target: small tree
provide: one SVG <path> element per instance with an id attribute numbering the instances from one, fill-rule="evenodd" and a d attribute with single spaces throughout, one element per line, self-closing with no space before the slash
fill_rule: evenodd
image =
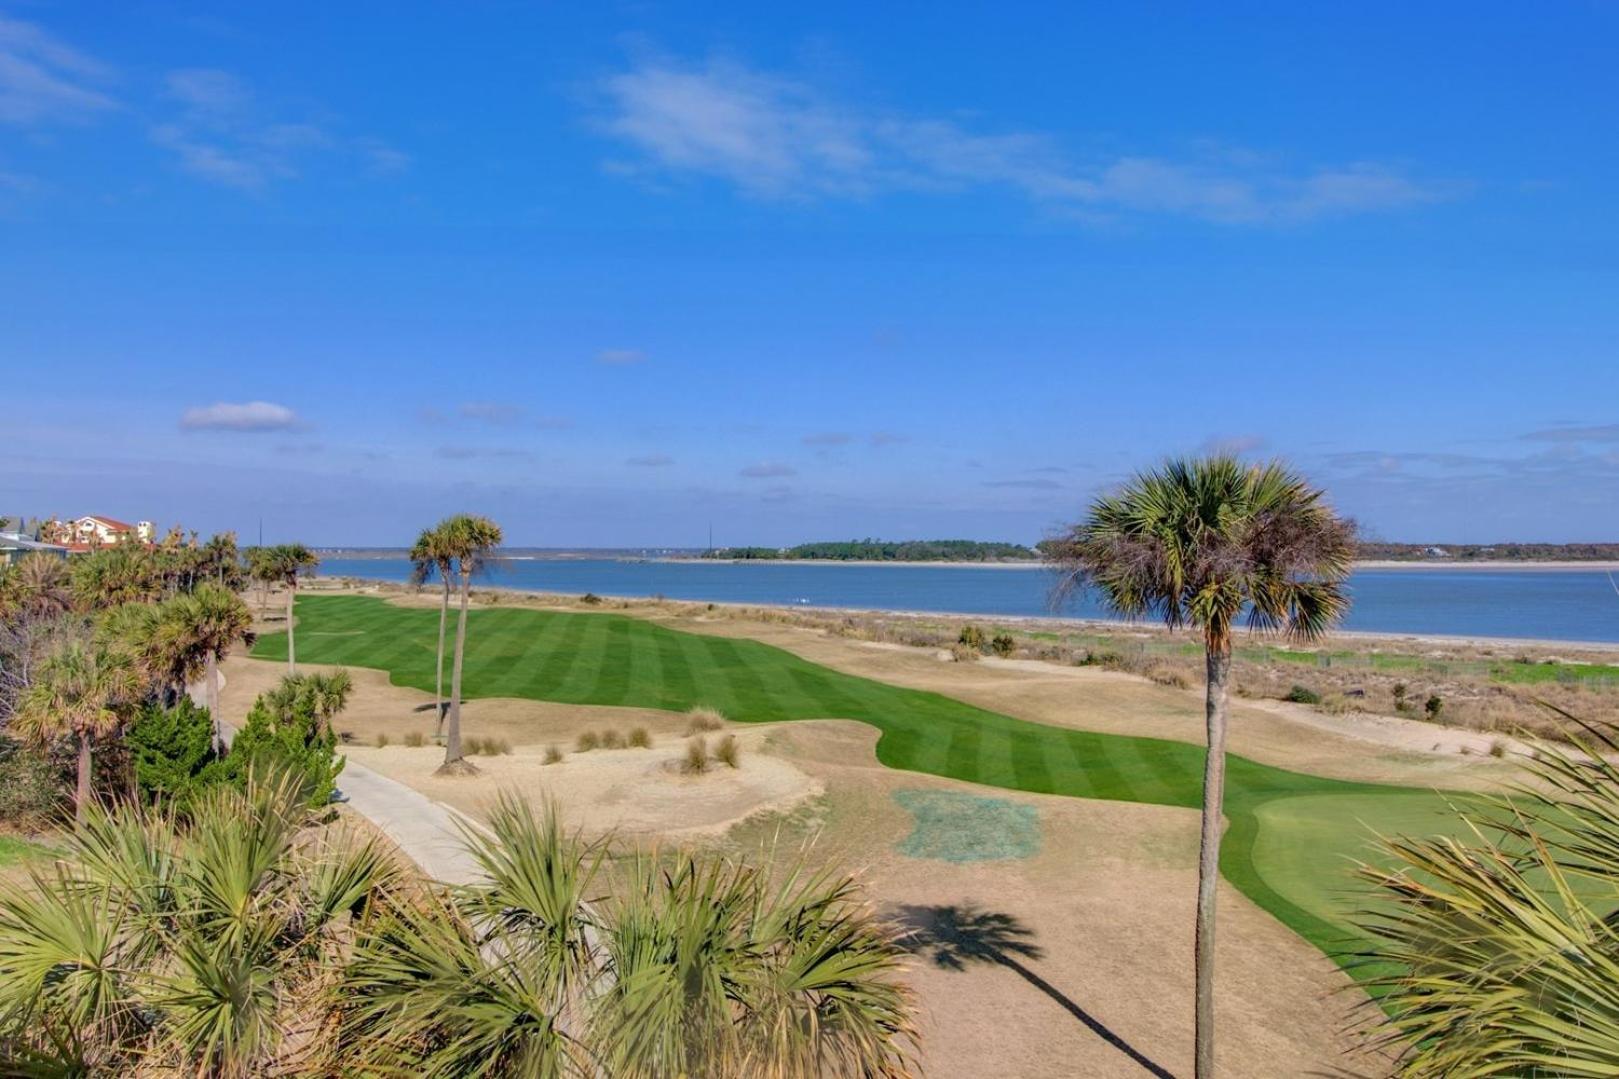
<path id="1" fill-rule="evenodd" d="M 143 681 L 128 652 L 79 640 L 68 640 L 39 664 L 35 682 L 21 700 L 12 725 L 18 734 L 40 746 L 64 737 L 72 739 L 77 749 L 76 816 L 83 821 L 91 805 L 95 742 L 116 735 L 132 715 L 142 693 Z"/>
<path id="2" fill-rule="evenodd" d="M 148 800 L 185 802 L 201 790 L 225 776 L 215 746 L 215 725 L 208 709 L 197 707 L 189 697 L 183 697 L 168 709 L 151 702 L 137 714 L 125 736 L 133 758 L 137 787 Z"/>
<path id="3" fill-rule="evenodd" d="M 252 776 L 285 772 L 296 776 L 308 791 L 311 806 L 325 805 L 331 800 L 336 778 L 347 762 L 336 753 L 337 738 L 330 723 L 330 714 L 322 714 L 321 696 L 305 677 L 287 676 L 279 686 L 259 696 L 237 734 L 225 759 L 230 777 L 244 789 Z"/>

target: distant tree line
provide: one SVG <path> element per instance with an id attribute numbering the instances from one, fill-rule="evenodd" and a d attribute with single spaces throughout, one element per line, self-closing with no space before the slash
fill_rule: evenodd
<path id="1" fill-rule="evenodd" d="M 816 542 L 783 548 L 751 546 L 720 548 L 707 553 L 704 557 L 729 560 L 803 560 L 913 562 L 939 561 L 956 562 L 989 562 L 1032 561 L 1038 558 L 1037 552 L 1028 546 L 1014 543 L 965 540 L 924 540 L 886 541 L 867 538 L 863 540 Z"/>
<path id="2" fill-rule="evenodd" d="M 1596 561 L 1619 560 L 1619 543 L 1566 543 L 1439 544 L 1399 543 L 1363 540 L 1358 543 L 1357 558 L 1369 560 L 1433 561 Z"/>

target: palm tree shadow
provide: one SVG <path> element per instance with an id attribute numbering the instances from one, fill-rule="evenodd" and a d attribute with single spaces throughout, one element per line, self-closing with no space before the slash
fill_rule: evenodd
<path id="1" fill-rule="evenodd" d="M 914 954 L 930 959 L 938 967 L 953 971 L 964 971 L 974 964 L 992 964 L 1010 969 L 1054 1001 L 1093 1033 L 1158 1079 L 1175 1079 L 1172 1073 L 1145 1055 L 1022 962 L 1041 958 L 1044 950 L 1033 940 L 1034 931 L 1009 913 L 985 911 L 974 905 L 901 905 L 896 912 L 898 923 L 905 929 L 900 943 Z"/>

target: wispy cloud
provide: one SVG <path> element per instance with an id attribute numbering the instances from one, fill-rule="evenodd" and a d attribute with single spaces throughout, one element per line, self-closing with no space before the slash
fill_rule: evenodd
<path id="1" fill-rule="evenodd" d="M 516 405 L 500 402 L 480 401 L 462 403 L 457 410 L 461 418 L 496 425 L 510 425 L 515 423 L 523 416 L 523 409 Z"/>
<path id="2" fill-rule="evenodd" d="M 311 162 L 321 159 L 344 159 L 371 172 L 398 171 L 409 159 L 372 136 L 351 137 L 336 133 L 325 124 L 310 118 L 289 119 L 274 115 L 237 76 L 221 69 L 200 68 L 169 71 L 165 81 L 165 97 L 176 112 L 171 118 L 150 128 L 152 142 L 172 152 L 183 170 L 207 181 L 248 191 L 260 190 L 275 182 L 299 178 Z"/>
<path id="3" fill-rule="evenodd" d="M 1057 490 L 1062 489 L 1062 484 L 1049 479 L 1005 479 L 983 482 L 982 486 L 989 488 L 1038 490 Z"/>
<path id="4" fill-rule="evenodd" d="M 614 163 L 621 169 L 709 176 L 730 182 L 752 197 L 780 199 L 867 197 L 895 191 L 949 192 L 1002 187 L 1040 204 L 1089 216 L 1134 213 L 1186 216 L 1226 224 L 1286 223 L 1403 208 L 1454 196 L 1456 185 L 1415 180 L 1392 166 L 1366 161 L 1288 169 L 1253 153 L 1199 147 L 1179 157 L 1135 155 L 1081 161 L 1047 133 L 1015 131 L 981 132 L 942 118 L 882 113 L 834 100 L 805 82 L 718 60 L 699 65 L 663 60 L 643 63 L 601 81 L 603 131 L 639 152 L 639 161 Z"/>
<path id="5" fill-rule="evenodd" d="M 1598 425 L 1557 427 L 1531 432 L 1522 436 L 1525 440 L 1558 443 L 1604 442 L 1619 442 L 1619 423 Z"/>
<path id="6" fill-rule="evenodd" d="M 801 439 L 803 445 L 815 447 L 832 447 L 846 445 L 853 441 L 853 436 L 844 432 L 819 432 L 806 435 Z"/>
<path id="7" fill-rule="evenodd" d="M 910 436 L 901 433 L 886 431 L 878 431 L 871 434 L 869 441 L 873 447 L 880 447 L 903 444 L 910 441 Z"/>
<path id="8" fill-rule="evenodd" d="M 103 64 L 68 46 L 35 24 L 0 15 L 0 123 L 29 126 L 52 122 L 78 122 L 115 107 L 117 103 L 100 88 L 110 79 L 110 72 Z"/>
<path id="9" fill-rule="evenodd" d="M 455 445 L 439 446 L 434 453 L 440 458 L 448 460 L 505 459 L 522 460 L 532 459 L 534 455 L 530 450 L 508 447 L 486 447 Z"/>
<path id="10" fill-rule="evenodd" d="M 645 362 L 647 357 L 645 352 L 637 349 L 631 349 L 614 348 L 600 350 L 596 355 L 595 359 L 597 363 L 610 366 L 627 366 L 639 364 Z"/>
<path id="11" fill-rule="evenodd" d="M 243 403 L 220 402 L 186 410 L 180 421 L 181 428 L 187 430 L 212 430 L 246 432 L 259 432 L 295 429 L 303 425 L 292 408 L 262 400 Z"/>
<path id="12" fill-rule="evenodd" d="M 739 472 L 740 477 L 749 479 L 782 478 L 796 476 L 798 470 L 786 464 L 777 462 L 763 462 L 744 467 Z"/>
<path id="13" fill-rule="evenodd" d="M 671 466 L 675 463 L 673 458 L 664 454 L 652 454 L 641 456 L 631 457 L 626 460 L 627 465 L 640 468 L 659 468 Z"/>

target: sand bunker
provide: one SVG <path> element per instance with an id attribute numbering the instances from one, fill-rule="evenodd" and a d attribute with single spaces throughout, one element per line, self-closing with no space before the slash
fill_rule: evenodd
<path id="1" fill-rule="evenodd" d="M 567 754 L 562 763 L 543 764 L 544 749 L 537 746 L 520 747 L 508 755 L 473 759 L 483 774 L 472 780 L 434 776 L 444 754 L 440 747 L 346 747 L 344 752 L 357 762 L 422 791 L 429 796 L 475 816 L 482 816 L 501 790 L 512 790 L 534 799 L 556 798 L 568 823 L 591 833 L 615 832 L 625 836 L 718 833 L 754 813 L 785 810 L 822 792 L 821 783 L 781 758 L 757 751 L 765 731 L 738 732 L 742 753 L 737 769 L 716 763 L 705 775 L 684 775 L 678 765 L 685 752 L 685 740 L 661 738 L 649 749 L 597 750 Z"/>

